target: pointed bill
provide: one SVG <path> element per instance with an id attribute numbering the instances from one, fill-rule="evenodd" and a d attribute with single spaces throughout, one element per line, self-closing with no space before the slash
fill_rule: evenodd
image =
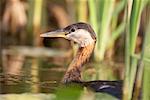
<path id="1" fill-rule="evenodd" d="M 53 31 L 41 34 L 40 37 L 61 37 L 65 38 L 66 36 L 65 37 L 66 32 L 65 32 L 61 29 L 59 30 Z"/>

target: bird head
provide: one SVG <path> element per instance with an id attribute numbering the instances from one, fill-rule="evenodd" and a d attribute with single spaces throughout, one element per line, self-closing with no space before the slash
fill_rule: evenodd
<path id="1" fill-rule="evenodd" d="M 84 47 L 92 43 L 96 42 L 96 35 L 94 31 L 90 25 L 86 23 L 80 23 L 82 22 L 78 23 L 72 24 L 62 29 L 60 29 L 53 31 L 41 34 L 40 37 L 60 37 L 76 42 L 78 44 L 79 44 L 80 47 Z"/>

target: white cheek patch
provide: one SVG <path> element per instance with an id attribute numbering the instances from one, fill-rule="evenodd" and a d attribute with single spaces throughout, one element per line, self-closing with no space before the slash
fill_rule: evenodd
<path id="1" fill-rule="evenodd" d="M 94 42 L 94 41 L 91 36 L 89 32 L 85 30 L 81 29 L 80 29 L 76 30 L 76 31 L 71 33 L 67 35 L 67 38 L 74 41 L 78 43 L 80 47 L 84 47 Z"/>

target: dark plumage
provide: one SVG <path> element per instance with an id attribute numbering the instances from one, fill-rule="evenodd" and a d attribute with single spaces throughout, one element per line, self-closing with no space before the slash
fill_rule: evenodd
<path id="1" fill-rule="evenodd" d="M 92 25 L 90 25 L 86 23 L 81 22 L 73 24 L 72 24 L 64 28 L 63 30 L 67 32 L 72 32 L 73 30 L 82 29 L 87 30 L 90 34 L 92 38 L 96 40 L 96 35 L 94 31 L 91 26 Z"/>

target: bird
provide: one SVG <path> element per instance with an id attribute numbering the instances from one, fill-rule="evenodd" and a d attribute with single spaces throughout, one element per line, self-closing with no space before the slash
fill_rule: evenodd
<path id="1" fill-rule="evenodd" d="M 117 97 L 120 97 L 121 93 L 122 82 L 118 81 L 101 81 L 103 80 L 98 81 L 94 81 L 86 82 L 82 80 L 81 76 L 81 72 L 83 68 L 83 66 L 89 59 L 91 55 L 94 50 L 96 43 L 96 39 L 97 41 L 96 35 L 93 29 L 90 24 L 82 22 L 78 22 L 70 25 L 64 28 L 53 31 L 48 32 L 44 33 L 41 34 L 40 37 L 57 37 L 64 38 L 68 40 L 73 41 L 79 45 L 78 50 L 75 57 L 74 58 L 70 64 L 62 80 L 62 83 L 68 83 L 73 82 L 82 84 L 84 86 L 92 88 L 94 91 L 99 92 L 107 92 Z M 114 90 L 118 91 L 115 94 Z"/>
<path id="2" fill-rule="evenodd" d="M 68 26 L 63 29 L 61 29 L 54 31 L 45 33 L 40 35 L 42 37 L 60 37 L 76 42 L 79 46 L 79 48 L 75 57 L 72 61 L 67 70 L 62 81 L 64 83 L 68 83 L 74 81 L 81 81 L 81 72 L 83 64 L 85 64 L 85 62 L 87 62 L 93 51 L 95 46 L 96 40 L 96 35 L 94 31 L 90 25 L 86 23 L 81 22 L 79 23 L 73 24 Z"/>

